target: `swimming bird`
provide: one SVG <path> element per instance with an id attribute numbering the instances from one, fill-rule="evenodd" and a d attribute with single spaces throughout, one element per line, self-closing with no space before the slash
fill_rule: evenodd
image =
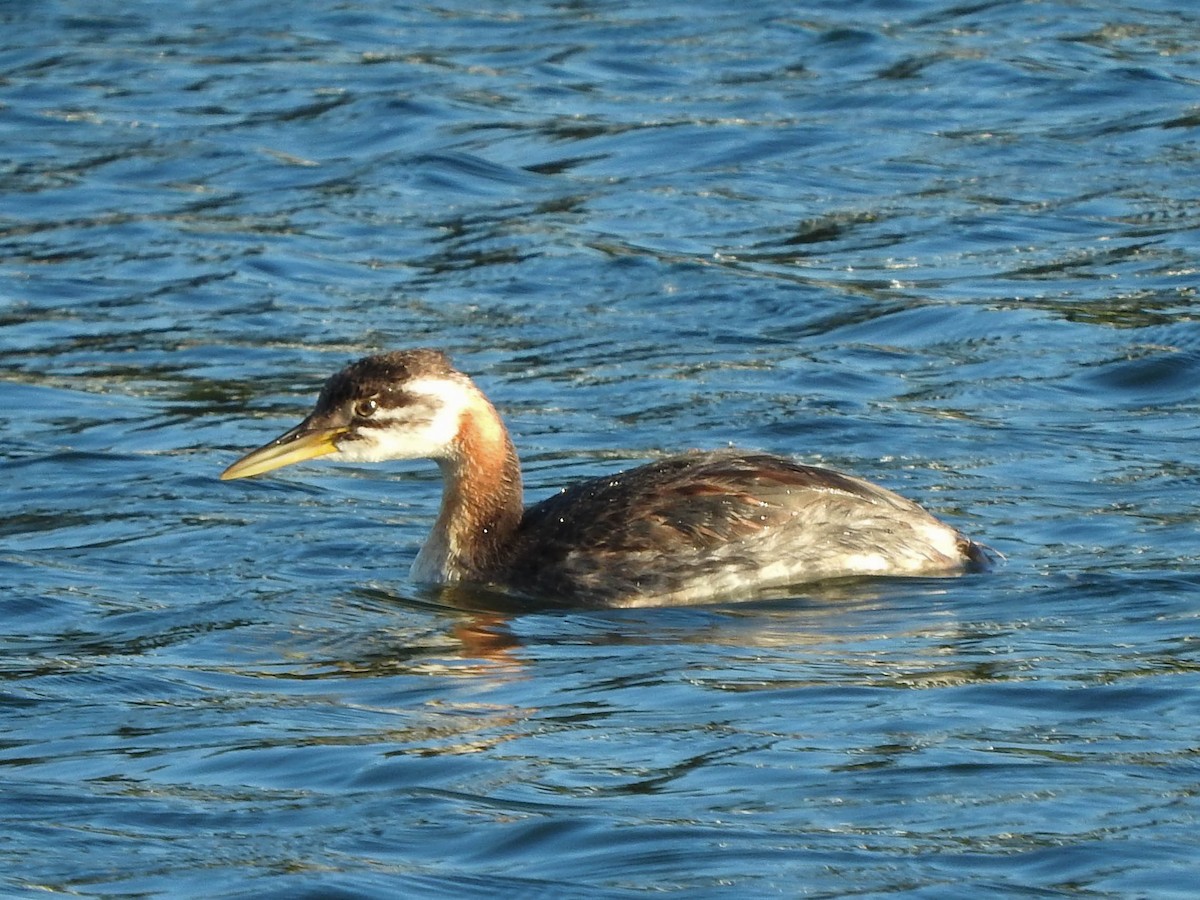
<path id="1" fill-rule="evenodd" d="M 227 467 L 222 480 L 242 478 L 318 457 L 354 462 L 428 458 L 438 463 L 444 480 L 441 508 L 431 533 L 412 565 L 411 578 L 420 583 L 474 583 L 553 603 L 600 607 L 673 605 L 748 598 L 772 588 L 837 577 L 867 575 L 954 575 L 987 567 L 987 551 L 906 498 L 865 480 L 765 453 L 724 450 L 679 454 L 618 473 L 578 482 L 526 509 L 519 460 L 506 426 L 486 395 L 439 350 L 419 349 L 371 355 L 350 364 L 327 380 L 311 413 L 295 427 Z"/>

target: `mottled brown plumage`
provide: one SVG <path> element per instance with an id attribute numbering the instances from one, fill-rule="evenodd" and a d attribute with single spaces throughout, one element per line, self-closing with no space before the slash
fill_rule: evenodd
<path id="1" fill-rule="evenodd" d="M 778 583 L 795 583 L 851 574 L 874 574 L 877 567 L 869 563 L 848 569 L 846 560 L 861 556 L 866 562 L 891 553 L 891 565 L 933 573 L 960 571 L 984 561 L 981 549 L 965 538 L 955 542 L 953 555 L 930 545 L 923 529 L 941 524 L 916 504 L 868 482 L 819 467 L 803 465 L 769 454 L 722 451 L 681 455 L 605 477 L 580 482 L 525 510 L 510 557 L 494 579 L 530 587 L 537 593 L 603 604 L 615 593 L 629 598 L 672 597 L 679 603 L 698 581 L 753 584 L 764 568 L 764 551 L 771 547 L 788 560 L 788 575 Z M 889 551 L 880 549 L 881 532 L 886 532 Z"/>

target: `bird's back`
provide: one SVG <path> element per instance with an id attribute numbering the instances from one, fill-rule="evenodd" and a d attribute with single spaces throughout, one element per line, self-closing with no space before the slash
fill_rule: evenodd
<path id="1" fill-rule="evenodd" d="M 765 454 L 722 451 L 677 456 L 612 475 L 580 482 L 526 510 L 510 556 L 497 579 L 518 590 L 580 603 L 608 606 L 704 602 L 784 585 L 850 574 L 955 574 L 982 558 L 978 547 L 913 503 L 888 490 L 850 476 Z"/>

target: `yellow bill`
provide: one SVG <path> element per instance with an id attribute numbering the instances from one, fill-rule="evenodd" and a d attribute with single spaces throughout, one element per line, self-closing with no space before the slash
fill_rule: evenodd
<path id="1" fill-rule="evenodd" d="M 249 453 L 228 467 L 220 476 L 221 480 L 230 480 L 257 475 L 299 462 L 325 456 L 337 452 L 336 439 L 348 431 L 346 427 L 310 427 L 307 421 L 272 441 Z"/>

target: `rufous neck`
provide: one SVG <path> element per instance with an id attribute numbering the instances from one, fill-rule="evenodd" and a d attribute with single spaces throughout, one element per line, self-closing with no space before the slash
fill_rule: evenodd
<path id="1" fill-rule="evenodd" d="M 514 537 L 523 513 L 523 492 L 519 460 L 509 435 L 498 413 L 481 392 L 463 412 L 455 442 L 445 457 L 438 460 L 444 482 L 442 503 L 437 521 L 414 566 L 413 574 L 418 580 L 431 582 L 485 579 L 501 565 Z"/>

